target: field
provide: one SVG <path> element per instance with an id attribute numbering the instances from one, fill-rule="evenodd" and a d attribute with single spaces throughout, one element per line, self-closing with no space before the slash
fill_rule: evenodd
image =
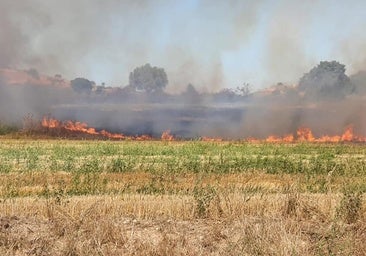
<path id="1" fill-rule="evenodd" d="M 273 143 L 178 141 L 117 141 L 17 139 L 2 138 L 0 146 L 0 255 L 366 255 L 366 206 L 364 196 L 366 189 L 366 145 L 362 143 L 295 143 L 291 144 Z"/>

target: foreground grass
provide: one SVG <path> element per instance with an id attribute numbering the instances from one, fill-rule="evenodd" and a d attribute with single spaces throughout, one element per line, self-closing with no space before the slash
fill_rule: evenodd
<path id="1" fill-rule="evenodd" d="M 189 142 L 135 142 L 131 141 L 119 142 L 97 141 L 37 140 L 2 140 L 0 148 L 0 174 L 2 181 L 0 192 L 1 197 L 28 196 L 37 196 L 53 194 L 77 195 L 135 193 L 150 194 L 190 194 L 198 187 L 210 185 L 230 191 L 282 192 L 290 187 L 300 192 L 318 193 L 351 191 L 364 193 L 366 188 L 366 146 L 361 144 L 268 144 Z"/>
<path id="2" fill-rule="evenodd" d="M 208 255 L 365 255 L 366 218 L 363 194 L 366 189 L 366 145 L 358 144 L 252 144 L 236 142 L 160 142 L 156 141 L 142 142 L 126 141 L 120 142 L 96 141 L 38 140 L 16 140 L 2 139 L 0 147 L 0 255 Z"/>
<path id="3" fill-rule="evenodd" d="M 10 199 L 0 204 L 2 215 L 0 219 L 0 254 L 5 255 L 366 255 L 366 246 L 364 242 L 366 226 L 364 209 L 351 212 L 350 209 L 359 209 L 353 205 L 352 200 L 346 200 L 340 195 L 291 194 L 254 196 L 249 199 L 238 194 L 228 197 L 220 196 L 209 206 L 205 218 L 198 218 L 195 212 L 196 202 L 193 198 L 182 196 L 133 195 L 117 196 L 78 196 L 62 199 L 44 199 L 24 198 Z"/>

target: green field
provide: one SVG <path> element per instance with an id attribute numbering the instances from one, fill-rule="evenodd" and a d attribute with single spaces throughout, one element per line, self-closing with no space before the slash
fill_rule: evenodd
<path id="1" fill-rule="evenodd" d="M 33 140 L 2 140 L 0 147 L 0 173 L 3 181 L 0 192 L 3 197 L 26 196 L 40 196 L 44 194 L 86 195 L 99 194 L 141 193 L 146 194 L 190 194 L 194 186 L 203 186 L 205 179 L 211 179 L 209 186 L 214 186 L 224 177 L 251 177 L 257 175 L 265 176 L 266 185 L 254 184 L 248 180 L 249 184 L 241 184 L 241 180 L 219 185 L 245 190 L 254 190 L 258 192 L 282 192 L 290 186 L 300 192 L 322 193 L 330 191 L 339 192 L 345 191 L 358 192 L 366 192 L 366 144 L 257 144 L 234 142 L 202 142 L 198 141 L 174 142 L 148 141 L 144 142 L 124 141 L 120 142 L 104 141 Z M 131 175 L 144 176 L 146 182 L 124 183 L 117 178 Z M 194 177 L 195 183 L 186 184 L 188 177 Z M 36 179 L 40 176 L 49 179 Z M 119 187 L 113 184 L 120 181 Z M 271 182 L 276 186 L 268 186 Z"/>
<path id="2" fill-rule="evenodd" d="M 107 141 L 8 139 L 2 138 L 0 146 L 0 197 L 0 254 L 47 255 L 40 253 L 47 250 L 53 255 L 126 255 L 164 255 L 179 254 L 204 255 L 208 254 L 251 255 L 298 255 L 302 254 L 319 255 L 362 255 L 366 250 L 362 239 L 366 234 L 364 194 L 366 190 L 366 144 L 332 144 L 310 143 L 283 144 L 234 142 L 172 141 Z M 98 223 L 102 223 L 106 237 L 100 238 L 100 227 Z M 17 225 L 35 232 L 31 233 L 20 228 L 16 229 Z M 147 235 L 153 237 L 151 241 L 142 240 Z M 199 242 L 202 235 L 210 239 Z M 107 236 L 111 232 L 115 232 L 115 236 Z M 58 238 L 61 242 L 54 244 Z"/>

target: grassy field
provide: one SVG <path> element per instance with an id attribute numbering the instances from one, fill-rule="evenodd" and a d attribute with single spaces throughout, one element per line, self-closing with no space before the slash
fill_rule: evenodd
<path id="1" fill-rule="evenodd" d="M 366 189 L 366 144 L 276 144 L 233 142 L 176 141 L 171 142 L 157 141 L 103 141 L 8 139 L 2 138 L 0 142 L 0 255 L 270 255 L 366 255 L 366 214 L 364 196 Z"/>

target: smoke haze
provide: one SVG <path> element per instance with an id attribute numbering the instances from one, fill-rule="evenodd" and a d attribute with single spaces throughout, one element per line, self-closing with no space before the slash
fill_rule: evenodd
<path id="1" fill-rule="evenodd" d="M 347 65 L 351 74 L 364 68 L 366 58 L 363 28 L 366 24 L 366 3 L 362 1 L 313 1 L 309 2 L 299 1 L 203 1 L 193 0 L 180 2 L 172 1 L 100 1 L 96 0 L 64 1 L 27 0 L 23 1 L 2 0 L 0 4 L 0 65 L 27 69 L 33 67 L 46 74 L 61 74 L 70 79 L 81 76 L 95 81 L 99 83 L 103 82 L 115 86 L 126 85 L 128 81 L 128 73 L 135 67 L 148 62 L 165 68 L 170 79 L 170 91 L 181 90 L 189 83 L 203 89 L 212 90 L 216 88 L 235 87 L 245 82 L 250 82 L 256 89 L 278 82 L 296 83 L 298 78 L 307 70 L 323 59 L 336 59 Z"/>
<path id="2" fill-rule="evenodd" d="M 262 137 L 273 133 L 280 135 L 292 132 L 300 126 L 311 126 L 317 134 L 340 133 L 345 126 L 352 123 L 360 134 L 366 134 L 363 96 L 353 95 L 339 102 L 304 103 L 298 93 L 263 96 L 259 90 L 281 82 L 288 85 L 297 84 L 301 76 L 322 60 L 337 60 L 346 65 L 348 76 L 366 68 L 366 39 L 364 33 L 366 22 L 366 1 L 273 1 L 269 0 L 251 1 L 218 1 L 198 0 L 176 1 L 114 0 L 104 1 L 94 0 L 62 1 L 26 0 L 22 1 L 0 0 L 0 68 L 6 73 L 17 68 L 23 80 L 13 83 L 3 77 L 0 81 L 0 121 L 18 123 L 28 112 L 38 118 L 49 113 L 60 119 L 73 119 L 85 121 L 98 128 L 107 128 L 117 132 L 146 133 L 159 134 L 162 130 L 169 129 L 183 136 L 224 136 L 236 138 L 246 136 Z M 179 106 L 174 105 L 177 99 L 165 95 L 167 105 L 162 109 L 154 105 L 159 99 L 148 102 L 141 96 L 128 106 L 113 105 L 116 101 L 109 98 L 116 94 L 113 90 L 105 100 L 102 96 L 81 97 L 67 87 L 69 81 L 79 76 L 95 81 L 97 85 L 105 82 L 107 86 L 119 87 L 128 85 L 128 75 L 135 68 L 146 63 L 165 68 L 169 81 L 166 92 L 177 95 L 184 91 L 190 82 L 199 92 L 212 93 L 227 88 L 234 88 L 248 82 L 257 94 L 234 104 L 206 97 L 201 101 L 192 103 L 192 97 L 179 98 Z M 41 79 L 35 79 L 21 71 L 36 68 L 41 75 Z M 63 86 L 55 85 L 54 74 L 61 74 L 65 79 Z M 114 106 L 99 106 L 106 103 Z"/>

